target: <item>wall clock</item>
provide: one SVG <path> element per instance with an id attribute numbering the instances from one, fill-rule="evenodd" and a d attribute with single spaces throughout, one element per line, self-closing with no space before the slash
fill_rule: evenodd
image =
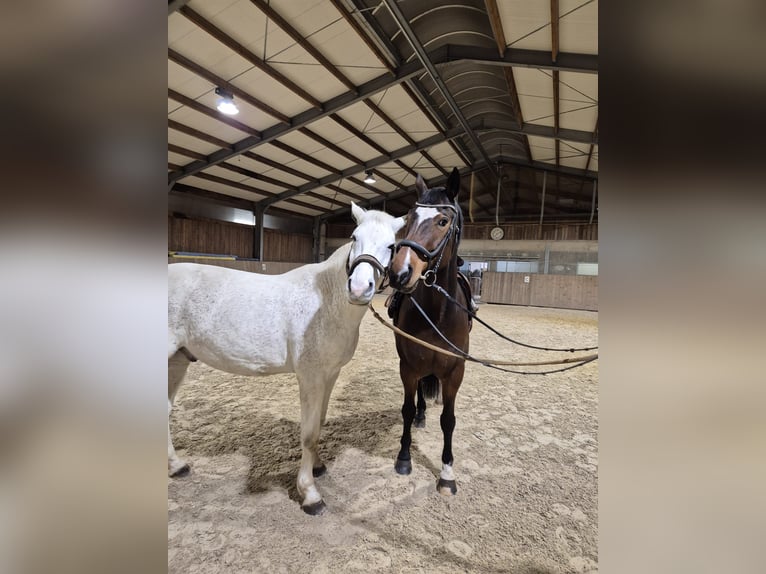
<path id="1" fill-rule="evenodd" d="M 504 236 L 504 232 L 502 228 L 500 227 L 495 227 L 491 230 L 490 235 L 490 237 L 494 240 L 501 240 Z"/>

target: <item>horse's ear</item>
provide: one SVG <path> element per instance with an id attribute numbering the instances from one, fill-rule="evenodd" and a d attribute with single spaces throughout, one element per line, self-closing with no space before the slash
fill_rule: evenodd
<path id="1" fill-rule="evenodd" d="M 448 178 L 446 186 L 446 192 L 450 200 L 453 202 L 459 193 L 460 189 L 460 175 L 458 169 L 454 167 Z"/>
<path id="2" fill-rule="evenodd" d="M 395 218 L 392 225 L 394 233 L 398 232 L 406 223 L 406 216 L 402 216 L 402 217 Z"/>
<path id="3" fill-rule="evenodd" d="M 365 213 L 365 210 L 357 205 L 356 203 L 352 201 L 351 206 L 352 215 L 357 224 L 361 224 L 363 218 Z"/>
<path id="4" fill-rule="evenodd" d="M 419 173 L 416 178 L 416 188 L 418 195 L 418 200 L 422 200 L 424 195 L 429 190 L 424 180 Z"/>

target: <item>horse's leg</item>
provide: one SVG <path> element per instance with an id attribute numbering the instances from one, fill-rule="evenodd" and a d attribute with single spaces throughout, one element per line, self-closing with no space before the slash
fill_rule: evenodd
<path id="1" fill-rule="evenodd" d="M 437 490 L 444 495 L 454 495 L 457 491 L 453 470 L 452 437 L 455 425 L 454 409 L 456 396 L 464 375 L 464 362 L 461 362 L 442 382 L 443 408 L 440 420 L 444 441 L 444 446 L 442 456 L 443 467 L 437 485 Z"/>
<path id="2" fill-rule="evenodd" d="M 301 439 L 302 455 L 300 468 L 297 481 L 297 491 L 302 498 L 301 507 L 308 514 L 315 515 L 320 514 L 324 511 L 326 506 L 315 484 L 313 471 L 314 461 L 318 459 L 317 452 L 325 385 L 322 374 L 312 373 L 297 374 L 299 383 L 301 408 Z"/>
<path id="3" fill-rule="evenodd" d="M 320 426 L 324 426 L 326 420 L 326 416 L 329 404 L 330 397 L 340 371 L 340 369 L 330 376 L 327 383 L 324 388 L 324 392 L 322 406 Z M 312 471 L 314 477 L 318 477 L 324 475 L 326 471 L 326 467 L 319 457 L 317 451 L 315 451 L 315 458 L 313 462 Z"/>
<path id="4" fill-rule="evenodd" d="M 173 446 L 170 428 L 170 416 L 176 393 L 185 375 L 190 362 L 186 356 L 179 352 L 175 352 L 168 360 L 168 476 L 173 477 L 185 476 L 190 473 L 190 468 L 188 464 L 178 457 Z"/>
<path id="5" fill-rule="evenodd" d="M 400 376 L 402 380 L 404 388 L 404 400 L 402 408 L 403 426 L 403 433 L 401 439 L 401 448 L 396 460 L 395 469 L 397 473 L 404 475 L 411 474 L 412 468 L 410 451 L 411 439 L 411 426 L 414 419 L 416 410 L 415 401 L 415 397 L 418 386 L 418 379 L 410 373 L 404 364 L 400 359 Z"/>
<path id="6" fill-rule="evenodd" d="M 420 428 L 424 428 L 426 418 L 425 414 L 426 408 L 426 399 L 431 399 L 441 395 L 441 384 L 438 379 L 433 373 L 420 379 L 417 386 L 417 407 L 414 420 L 415 427 Z"/>
<path id="7" fill-rule="evenodd" d="M 427 408 L 423 390 L 423 382 L 422 379 L 418 381 L 417 390 L 417 406 L 414 418 L 414 426 L 417 428 L 425 428 L 426 424 L 426 408 Z"/>

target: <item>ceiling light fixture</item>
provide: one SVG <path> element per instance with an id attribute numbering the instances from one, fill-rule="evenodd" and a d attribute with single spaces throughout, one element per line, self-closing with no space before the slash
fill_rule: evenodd
<path id="1" fill-rule="evenodd" d="M 368 184 L 375 184 L 376 180 L 373 175 L 372 170 L 368 170 L 367 172 L 366 170 L 366 176 L 364 180 L 363 181 Z"/>
<path id="2" fill-rule="evenodd" d="M 215 92 L 219 97 L 217 101 L 217 109 L 222 113 L 228 115 L 235 115 L 239 113 L 239 109 L 233 101 L 234 97 L 232 93 L 224 88 L 216 87 Z"/>

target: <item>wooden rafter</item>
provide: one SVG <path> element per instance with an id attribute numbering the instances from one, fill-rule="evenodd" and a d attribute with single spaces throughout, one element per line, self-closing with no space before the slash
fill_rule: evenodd
<path id="1" fill-rule="evenodd" d="M 506 43 L 505 34 L 497 3 L 497 0 L 485 0 L 487 12 L 500 57 L 504 55 L 506 50 Z M 522 128 L 524 124 L 519 97 L 511 67 L 504 67 L 503 71 L 511 101 L 511 103 L 519 128 Z M 532 161 L 531 149 L 529 145 L 528 137 L 522 136 L 524 147 L 528 160 Z"/>

